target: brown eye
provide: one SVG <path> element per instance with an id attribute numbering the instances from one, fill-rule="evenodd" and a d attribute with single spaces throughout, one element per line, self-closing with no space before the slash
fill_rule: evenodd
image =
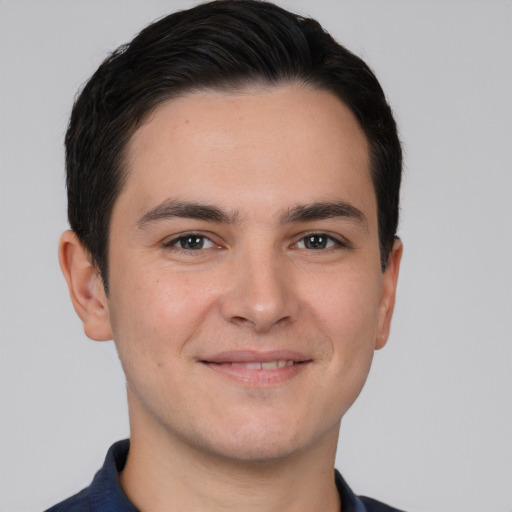
<path id="1" fill-rule="evenodd" d="M 189 250 L 198 250 L 203 248 L 205 244 L 205 237 L 196 235 L 190 235 L 192 236 L 181 237 L 179 240 L 179 244 L 182 249 Z"/>
<path id="2" fill-rule="evenodd" d="M 315 251 L 319 251 L 333 249 L 350 249 L 351 247 L 350 243 L 344 240 L 322 232 L 318 232 L 316 233 L 309 233 L 298 240 L 295 245 L 295 248 L 300 249 L 305 249 Z"/>
<path id="3" fill-rule="evenodd" d="M 180 250 L 190 252 L 197 252 L 206 249 L 217 247 L 217 246 L 209 237 L 195 233 L 189 233 L 177 237 L 163 244 L 164 248 L 172 250 Z"/>
<path id="4" fill-rule="evenodd" d="M 315 234 L 313 235 L 309 235 L 304 237 L 303 241 L 305 249 L 312 249 L 316 250 L 321 249 L 325 249 L 328 245 L 330 238 L 323 234 Z"/>

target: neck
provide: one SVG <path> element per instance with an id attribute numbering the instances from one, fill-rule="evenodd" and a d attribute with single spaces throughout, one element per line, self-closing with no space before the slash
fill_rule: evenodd
<path id="1" fill-rule="evenodd" d="M 130 501 L 140 510 L 145 512 L 160 510 L 178 510 L 214 512 L 218 511 L 277 512 L 297 511 L 340 512 L 340 501 L 334 480 L 334 459 L 338 436 L 327 436 L 312 448 L 303 450 L 296 454 L 265 462 L 242 461 L 213 454 L 190 445 L 162 428 L 155 428 L 148 419 L 131 415 L 131 442 L 127 463 L 120 477 L 121 484 Z"/>

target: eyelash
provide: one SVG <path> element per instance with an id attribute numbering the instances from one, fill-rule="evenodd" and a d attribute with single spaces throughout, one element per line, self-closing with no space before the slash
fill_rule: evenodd
<path id="1" fill-rule="evenodd" d="M 307 249 L 313 251 L 317 251 L 337 249 L 343 248 L 348 249 L 352 247 L 346 240 L 335 237 L 325 232 L 321 232 L 315 231 L 301 234 L 301 236 L 294 245 L 296 246 L 300 241 L 306 243 L 306 239 L 307 240 L 311 241 L 312 238 L 325 238 L 327 244 L 331 244 L 331 246 L 324 247 L 319 249 L 312 248 L 308 248 L 304 247 L 303 249 Z"/>
<path id="2" fill-rule="evenodd" d="M 186 248 L 177 246 L 178 243 L 185 241 L 189 239 L 201 239 L 201 243 L 204 244 L 205 241 L 209 241 L 213 246 L 221 247 L 214 242 L 213 242 L 211 238 L 203 234 L 194 232 L 190 232 L 179 235 L 170 240 L 163 243 L 162 246 L 166 249 L 170 249 L 186 253 L 198 252 L 202 249 L 208 249 L 212 247 L 203 248 L 202 246 L 197 249 Z"/>
<path id="3" fill-rule="evenodd" d="M 163 248 L 190 254 L 194 252 L 199 252 L 215 247 L 220 248 L 221 246 L 217 244 L 208 236 L 200 233 L 192 232 L 182 234 L 162 244 Z M 319 251 L 331 250 L 341 248 L 350 249 L 351 245 L 346 240 L 342 240 L 327 233 L 323 232 L 310 232 L 301 234 L 301 237 L 293 244 L 294 248 L 315 251 Z M 181 247 L 176 244 L 195 238 L 197 243 L 202 245 L 196 249 Z M 305 244 L 313 242 L 313 238 L 325 239 L 326 247 L 316 248 L 312 247 L 307 248 Z M 211 247 L 203 247 L 206 241 L 210 241 Z M 300 242 L 304 242 L 304 247 L 296 247 Z"/>

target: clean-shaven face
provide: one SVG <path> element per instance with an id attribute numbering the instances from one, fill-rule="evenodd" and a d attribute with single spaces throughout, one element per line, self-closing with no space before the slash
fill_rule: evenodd
<path id="1" fill-rule="evenodd" d="M 237 93 L 207 91 L 188 94 L 161 105 L 134 134 L 127 149 L 127 181 L 115 205 L 111 220 L 109 254 L 109 305 L 111 329 L 126 374 L 132 419 L 166 435 L 173 442 L 186 443 L 206 453 L 242 460 L 271 460 L 336 441 L 340 419 L 356 398 L 366 380 L 374 350 L 385 343 L 389 320 L 385 316 L 387 295 L 394 293 L 394 285 L 386 286 L 387 273 L 381 273 L 375 195 L 370 176 L 367 140 L 352 113 L 333 94 L 292 84 L 277 87 L 248 89 Z"/>

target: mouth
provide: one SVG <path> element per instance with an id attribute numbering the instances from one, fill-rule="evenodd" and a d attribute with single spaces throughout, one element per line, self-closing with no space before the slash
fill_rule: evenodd
<path id="1" fill-rule="evenodd" d="M 259 370 L 275 370 L 279 368 L 284 368 L 284 367 L 302 363 L 302 361 L 296 362 L 292 360 L 274 360 L 276 361 L 260 362 L 252 362 L 242 363 L 244 362 L 236 363 L 227 363 L 236 368 L 243 368 L 254 371 Z"/>
<path id="2" fill-rule="evenodd" d="M 299 375 L 313 360 L 305 354 L 286 352 L 277 353 L 239 352 L 230 352 L 214 355 L 199 361 L 201 363 L 222 376 L 246 385 L 255 386 L 267 386 L 283 382 Z"/>

